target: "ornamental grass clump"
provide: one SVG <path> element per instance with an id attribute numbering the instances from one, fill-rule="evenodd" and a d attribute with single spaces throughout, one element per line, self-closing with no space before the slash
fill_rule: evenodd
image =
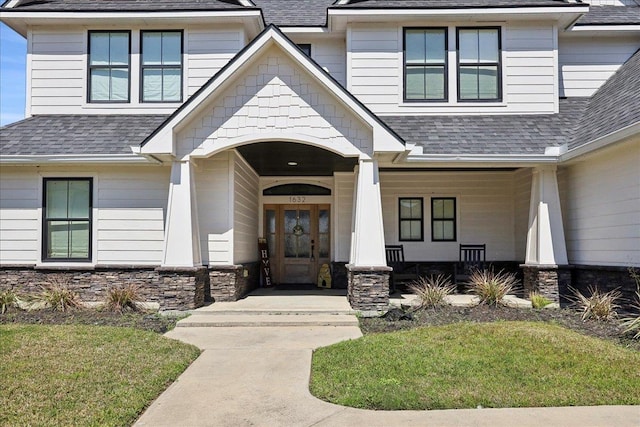
<path id="1" fill-rule="evenodd" d="M 66 281 L 57 279 L 50 279 L 49 284 L 42 287 L 41 293 L 34 298 L 47 308 L 49 308 L 55 311 L 60 311 L 64 312 L 69 310 L 82 308 L 82 304 L 77 294 L 71 290 L 70 290 Z"/>
<path id="2" fill-rule="evenodd" d="M 629 272 L 631 276 L 635 281 L 637 290 L 635 291 L 636 297 L 636 303 L 632 305 L 636 310 L 636 315 L 623 318 L 622 321 L 622 325 L 625 329 L 623 332 L 633 334 L 633 339 L 640 339 L 640 274 L 637 273 L 634 268 L 630 267 Z"/>
<path id="3" fill-rule="evenodd" d="M 107 296 L 107 300 L 105 306 L 107 310 L 122 313 L 126 311 L 139 311 L 141 308 L 141 304 L 143 301 L 141 296 L 139 287 L 133 284 L 129 284 L 124 286 L 115 286 L 108 289 Z"/>
<path id="4" fill-rule="evenodd" d="M 419 297 L 420 304 L 420 308 L 430 308 L 445 304 L 445 297 L 453 293 L 455 289 L 451 282 L 449 277 L 442 274 L 436 276 L 422 277 L 415 281 L 409 284 L 409 290 Z"/>
<path id="5" fill-rule="evenodd" d="M 541 309 L 551 304 L 554 302 L 539 293 L 535 291 L 534 291 L 529 294 L 529 298 L 534 309 Z"/>
<path id="6" fill-rule="evenodd" d="M 622 294 L 618 290 L 614 290 L 607 292 L 600 291 L 597 287 L 590 286 L 586 289 L 589 296 L 585 296 L 583 293 L 573 288 L 569 288 L 573 294 L 572 300 L 574 304 L 582 314 L 581 315 L 583 321 L 588 319 L 603 320 L 609 320 L 615 318 L 617 315 L 616 309 L 620 307 L 616 302 L 621 298 Z"/>
<path id="7" fill-rule="evenodd" d="M 514 273 L 508 273 L 501 269 L 497 274 L 492 270 L 474 270 L 469 277 L 467 284 L 471 292 L 479 297 L 481 303 L 492 305 L 497 305 L 502 302 L 503 298 L 514 290 L 520 285 Z"/>
<path id="8" fill-rule="evenodd" d="M 0 292 L 0 314 L 4 314 L 8 309 L 14 307 L 18 307 L 19 299 L 16 293 L 12 290 L 4 290 Z"/>

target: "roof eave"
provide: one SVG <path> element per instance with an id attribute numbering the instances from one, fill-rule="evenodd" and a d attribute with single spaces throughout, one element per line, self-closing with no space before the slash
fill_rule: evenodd
<path id="1" fill-rule="evenodd" d="M 569 150 L 560 156 L 560 161 L 565 162 L 590 153 L 597 150 L 622 141 L 635 136 L 640 136 L 640 121 L 639 121 L 617 130 L 601 137 L 594 139 Z"/>

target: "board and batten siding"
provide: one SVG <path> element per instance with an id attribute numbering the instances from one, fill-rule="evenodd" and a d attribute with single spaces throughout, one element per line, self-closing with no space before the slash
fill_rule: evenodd
<path id="1" fill-rule="evenodd" d="M 198 213 L 198 217 L 202 255 L 202 263 L 209 265 L 233 265 L 233 228 L 231 206 L 231 196 L 233 189 L 233 184 L 230 178 L 232 155 L 228 150 L 210 158 L 197 160 L 195 171 L 195 181 Z"/>
<path id="2" fill-rule="evenodd" d="M 560 86 L 560 96 L 575 97 L 588 97 L 593 95 L 619 68 L 627 60 L 640 48 L 640 37 L 636 36 L 618 37 L 604 37 L 566 36 L 560 38 L 559 50 Z"/>
<path id="3" fill-rule="evenodd" d="M 259 176 L 238 153 L 232 152 L 233 164 L 233 174 L 234 178 L 233 187 L 233 214 L 234 264 L 239 264 L 257 261 L 258 257 L 257 241 L 258 237 L 259 205 Z"/>
<path id="4" fill-rule="evenodd" d="M 131 30 L 130 80 L 130 103 L 87 103 L 87 71 L 88 29 L 77 27 L 67 27 L 63 29 L 50 27 L 39 27 L 30 30 L 28 35 L 27 76 L 27 114 L 130 114 L 145 113 L 170 114 L 182 103 L 141 103 L 139 98 L 140 82 L 140 31 L 157 29 L 153 28 L 127 27 L 113 28 L 113 30 Z M 245 45 L 245 36 L 243 28 L 239 25 L 210 27 L 194 26 L 182 27 L 170 26 L 159 29 L 169 29 L 183 30 L 183 100 L 187 99 L 222 68 Z M 94 29 L 103 30 L 107 28 L 100 27 Z"/>
<path id="5" fill-rule="evenodd" d="M 570 264 L 617 266 L 640 266 L 640 191 L 640 139 L 634 142 L 630 142 L 603 150 L 562 168 L 563 181 L 561 189 L 568 254 Z"/>
<path id="6" fill-rule="evenodd" d="M 119 167 L 95 167 L 90 170 L 82 167 L 19 167 L 3 166 L 0 181 L 0 263 L 5 264 L 35 264 L 40 262 L 42 207 L 42 183 L 44 177 L 88 177 L 93 178 L 93 264 L 126 265 L 159 265 L 162 259 L 164 232 L 164 215 L 167 203 L 170 171 L 168 167 L 153 166 Z"/>
<path id="7" fill-rule="evenodd" d="M 403 103 L 403 28 L 390 24 L 352 25 L 347 31 L 347 88 L 376 114 L 440 114 L 447 113 L 466 114 L 551 113 L 557 111 L 557 84 L 556 71 L 557 49 L 557 33 L 552 23 L 508 23 L 502 27 L 503 89 L 503 103 L 457 103 L 456 36 L 455 25 L 443 23 L 419 24 L 415 26 L 449 26 L 449 46 L 448 63 L 449 100 L 445 103 Z"/>
<path id="8" fill-rule="evenodd" d="M 338 262 L 348 262 L 350 258 L 351 244 L 351 238 L 353 215 L 354 189 L 355 183 L 355 174 L 350 172 L 344 172 L 342 173 L 335 173 L 334 178 L 334 213 L 333 211 L 334 224 L 333 228 L 334 232 L 334 260 Z"/>
<path id="9" fill-rule="evenodd" d="M 505 261 L 518 260 L 515 249 L 514 228 L 514 172 L 387 172 L 381 171 L 380 180 L 385 238 L 385 244 L 404 244 L 405 259 L 409 261 L 457 261 L 459 257 L 459 244 L 487 244 L 487 261 Z M 457 212 L 457 240 L 453 242 L 431 242 L 431 197 L 455 197 Z M 399 242 L 399 211 L 398 204 L 401 197 L 416 198 L 421 196 L 424 200 L 424 242 Z"/>

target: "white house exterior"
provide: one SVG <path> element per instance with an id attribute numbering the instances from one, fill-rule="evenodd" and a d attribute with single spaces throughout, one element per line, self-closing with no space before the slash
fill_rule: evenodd
<path id="1" fill-rule="evenodd" d="M 109 284 L 137 282 L 163 309 L 197 307 L 210 292 L 214 300 L 237 299 L 259 283 L 258 238 L 268 241 L 272 278 L 277 283 L 315 283 L 322 264 L 332 265 L 334 287 L 346 286 L 353 308 L 373 311 L 387 307 L 390 269 L 385 258 L 385 245 L 402 243 L 407 260 L 420 262 L 423 274 L 451 271 L 461 244 L 485 244 L 487 260 L 497 267 L 524 272 L 525 289 L 538 289 L 557 300 L 569 285 L 633 288 L 625 269 L 640 264 L 640 5 L 633 0 L 570 1 L 556 0 L 253 0 L 100 0 L 8 1 L 0 8 L 0 20 L 28 39 L 26 119 L 0 129 L 0 287 L 35 287 L 52 274 L 63 276 L 86 300 L 101 300 Z"/>

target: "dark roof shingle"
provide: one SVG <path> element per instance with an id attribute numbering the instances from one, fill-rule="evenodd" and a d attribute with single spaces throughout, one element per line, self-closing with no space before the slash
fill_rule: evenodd
<path id="1" fill-rule="evenodd" d="M 170 10 L 174 11 L 187 10 L 218 10 L 243 9 L 247 8 L 234 1 L 228 0 L 113 0 L 41 0 L 22 4 L 10 9 L 4 9 L 8 11 L 80 11 L 162 11 Z"/>
<path id="2" fill-rule="evenodd" d="M 640 6 L 591 6 L 589 12 L 581 17 L 576 23 L 575 26 L 598 25 L 635 25 L 640 24 Z"/>
<path id="3" fill-rule="evenodd" d="M 138 145 L 168 117 L 164 115 L 38 115 L 0 128 L 0 154 L 4 156 L 19 155 L 60 155 L 125 154 L 132 154 L 130 147 Z"/>
<path id="4" fill-rule="evenodd" d="M 254 0 L 255 4 L 262 9 L 266 24 L 274 24 L 280 26 L 326 26 L 327 8 L 333 4 L 335 0 L 298 0 L 294 1 L 288 0 Z"/>
<path id="5" fill-rule="evenodd" d="M 553 146 L 560 146 L 569 142 L 578 117 L 587 105 L 589 98 L 571 98 L 560 100 L 560 114 L 531 115 L 437 116 L 384 116 L 380 118 L 399 134 L 406 142 L 422 146 L 425 154 L 530 154 L 543 155 L 546 147 Z"/>

